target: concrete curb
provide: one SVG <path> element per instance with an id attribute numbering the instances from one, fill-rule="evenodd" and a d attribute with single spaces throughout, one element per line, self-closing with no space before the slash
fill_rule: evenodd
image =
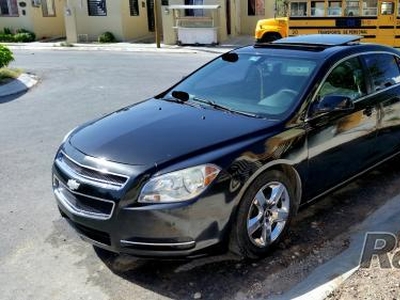
<path id="1" fill-rule="evenodd" d="M 398 225 L 400 222 L 400 195 L 388 201 L 384 206 L 383 206 L 371 215 L 362 223 L 351 230 L 350 244 L 349 248 L 329 261 L 315 269 L 307 278 L 282 295 L 268 298 L 272 300 L 283 300 L 287 299 L 306 300 L 322 300 L 326 298 L 335 290 L 347 279 L 359 269 L 360 265 L 360 258 L 364 244 L 365 234 L 368 232 L 389 232 L 396 233 L 399 229 Z"/>
<path id="2" fill-rule="evenodd" d="M 6 84 L 0 86 L 0 97 L 4 97 L 13 95 L 25 92 L 34 86 L 38 83 L 38 78 L 35 76 L 31 74 L 26 74 L 24 73 L 14 80 Z"/>
<path id="3" fill-rule="evenodd" d="M 72 51 L 106 51 L 129 52 L 163 53 L 195 54 L 201 52 L 221 54 L 242 45 L 225 45 L 213 47 L 201 46 L 186 46 L 186 47 L 171 45 L 161 45 L 161 48 L 157 48 L 155 44 L 142 44 L 120 43 L 100 45 L 101 44 L 82 44 L 76 43 L 71 47 L 63 46 L 59 43 L 46 43 L 34 42 L 30 43 L 3 43 L 12 50 L 37 50 Z"/>

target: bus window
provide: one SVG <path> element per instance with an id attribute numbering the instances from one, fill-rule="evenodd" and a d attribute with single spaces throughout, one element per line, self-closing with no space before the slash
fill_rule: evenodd
<path id="1" fill-rule="evenodd" d="M 320 1 L 312 1 L 311 4 L 311 16 L 320 17 L 325 15 L 325 3 Z"/>
<path id="2" fill-rule="evenodd" d="M 382 2 L 381 5 L 381 14 L 384 15 L 392 15 L 394 12 L 394 3 L 392 2 Z"/>
<path id="3" fill-rule="evenodd" d="M 336 1 L 329 1 L 328 4 L 329 4 L 328 9 L 328 16 L 341 16 L 342 14 L 342 10 L 341 6 L 342 2 Z"/>
<path id="4" fill-rule="evenodd" d="M 291 12 L 291 16 L 307 16 L 307 2 L 291 2 L 290 10 Z"/>
<path id="5" fill-rule="evenodd" d="M 345 15 L 348 16 L 359 16 L 360 14 L 360 5 L 359 1 L 348 1 L 346 2 L 346 6 Z"/>
<path id="6" fill-rule="evenodd" d="M 363 16 L 376 16 L 377 14 L 377 0 L 367 0 L 363 1 Z"/>
<path id="7" fill-rule="evenodd" d="M 398 13 L 397 11 L 399 18 L 400 16 L 400 0 L 399 0 L 398 5 Z"/>

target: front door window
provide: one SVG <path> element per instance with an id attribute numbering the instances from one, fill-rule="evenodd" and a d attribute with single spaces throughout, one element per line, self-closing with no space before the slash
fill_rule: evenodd
<path id="1" fill-rule="evenodd" d="M 353 58 L 341 63 L 335 67 L 322 85 L 318 95 L 320 100 L 323 96 L 331 95 L 335 95 L 348 97 L 353 100 L 365 95 L 366 93 L 365 79 L 362 70 L 361 65 L 358 58 Z"/>

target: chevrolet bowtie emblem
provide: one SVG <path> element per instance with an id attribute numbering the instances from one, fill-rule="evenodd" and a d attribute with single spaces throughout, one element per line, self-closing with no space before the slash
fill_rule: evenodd
<path id="1" fill-rule="evenodd" d="M 80 183 L 74 179 L 69 179 L 67 183 L 67 185 L 69 188 L 69 189 L 73 191 L 78 189 L 80 185 Z"/>

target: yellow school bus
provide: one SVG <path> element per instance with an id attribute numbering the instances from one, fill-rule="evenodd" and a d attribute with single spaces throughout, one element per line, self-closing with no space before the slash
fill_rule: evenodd
<path id="1" fill-rule="evenodd" d="M 259 41 L 268 41 L 278 36 L 282 37 L 306 34 L 351 34 L 363 36 L 362 41 L 369 42 L 379 43 L 397 47 L 400 47 L 400 0 L 328 0 L 290 0 L 288 9 L 287 28 L 282 31 L 282 18 L 277 19 L 276 25 L 272 24 L 274 19 L 267 19 L 261 20 L 257 23 L 256 32 L 256 39 Z"/>

